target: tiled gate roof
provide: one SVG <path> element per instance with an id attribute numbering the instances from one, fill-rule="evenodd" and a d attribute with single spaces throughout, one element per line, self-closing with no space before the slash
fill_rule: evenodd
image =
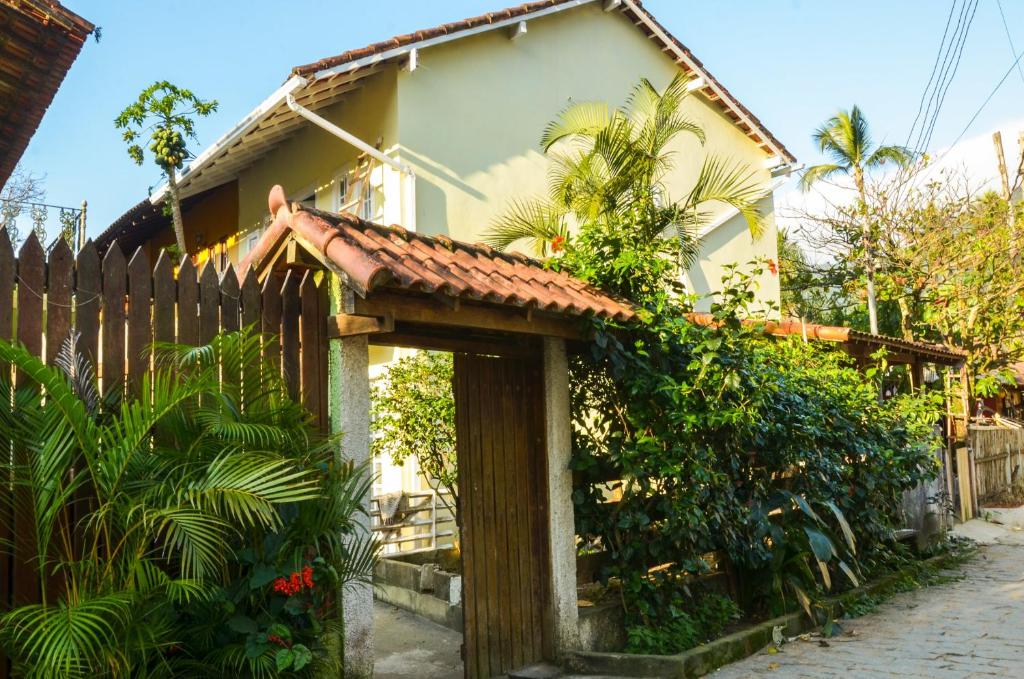
<path id="1" fill-rule="evenodd" d="M 270 196 L 270 208 L 276 219 L 238 269 L 243 274 L 249 267 L 259 267 L 289 234 L 293 233 L 317 250 L 328 263 L 345 275 L 350 286 L 362 295 L 385 287 L 574 316 L 593 316 L 621 321 L 635 318 L 632 307 L 563 272 L 552 270 L 539 261 L 522 255 L 500 252 L 481 244 L 469 244 L 441 236 L 428 236 L 409 231 L 401 227 L 375 224 L 345 213 L 336 214 L 287 205 L 283 190 L 276 186 Z"/>

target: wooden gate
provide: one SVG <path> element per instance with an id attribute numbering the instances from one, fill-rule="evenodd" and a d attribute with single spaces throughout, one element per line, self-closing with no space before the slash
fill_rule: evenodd
<path id="1" fill-rule="evenodd" d="M 464 648 L 465 677 L 473 678 L 494 676 L 550 657 L 550 623 L 547 612 L 550 565 L 548 545 L 542 372 L 539 358 L 503 357 L 455 354 L 454 387 L 456 411 L 457 457 L 459 475 L 463 580 Z"/>

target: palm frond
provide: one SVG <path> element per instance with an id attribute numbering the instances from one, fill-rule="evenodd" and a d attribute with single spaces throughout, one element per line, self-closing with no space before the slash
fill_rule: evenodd
<path id="1" fill-rule="evenodd" d="M 866 167 L 871 168 L 880 166 L 888 162 L 893 164 L 900 168 L 908 166 L 914 160 L 915 156 L 913 151 L 903 146 L 893 145 L 885 145 L 877 148 L 871 155 L 866 162 Z"/>
<path id="2" fill-rule="evenodd" d="M 744 163 L 729 161 L 714 157 L 705 160 L 695 185 L 685 201 L 686 211 L 690 216 L 689 224 L 699 229 L 705 219 L 700 206 L 710 203 L 723 203 L 737 210 L 744 218 L 753 237 L 758 239 L 763 231 L 763 216 L 757 204 L 767 195 L 767 189 L 759 178 L 758 173 Z"/>
<path id="3" fill-rule="evenodd" d="M 92 676 L 102 668 L 114 668 L 121 664 L 116 640 L 122 638 L 131 619 L 133 599 L 129 593 L 115 593 L 70 603 L 63 599 L 53 606 L 33 605 L 19 607 L 0 618 L 0 636 L 14 652 L 16 665 L 28 677 L 81 677 Z"/>
<path id="4" fill-rule="evenodd" d="M 242 528 L 256 527 L 275 528 L 281 524 L 280 517 L 274 509 L 274 505 L 322 499 L 317 481 L 309 471 L 296 469 L 289 461 L 261 454 L 239 453 L 222 456 L 209 465 L 207 476 L 190 490 L 196 504 L 210 512 L 231 521 L 236 526 Z"/>
<path id="5" fill-rule="evenodd" d="M 565 237 L 568 231 L 563 210 L 553 204 L 543 201 L 522 201 L 516 200 L 511 203 L 505 213 L 495 220 L 490 228 L 484 235 L 484 242 L 498 250 L 506 250 L 518 241 L 524 240 L 531 244 L 536 252 L 541 255 L 546 254 L 548 245 L 558 237 Z"/>
<path id="6" fill-rule="evenodd" d="M 812 166 L 806 169 L 801 176 L 799 182 L 799 186 L 803 192 L 808 192 L 818 181 L 826 181 L 835 175 L 848 173 L 848 167 L 837 164 L 821 164 Z"/>
<path id="7" fill-rule="evenodd" d="M 540 144 L 542 149 L 546 152 L 554 145 L 560 141 L 575 137 L 592 137 L 607 125 L 612 114 L 607 104 L 598 102 L 579 102 L 570 105 L 562 111 L 545 128 L 542 135 Z"/>

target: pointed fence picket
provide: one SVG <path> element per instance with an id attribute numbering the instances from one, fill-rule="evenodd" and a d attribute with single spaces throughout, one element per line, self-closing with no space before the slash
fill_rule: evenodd
<path id="1" fill-rule="evenodd" d="M 219 274 L 209 261 L 199 272 L 189 259 L 176 268 L 164 251 L 152 265 L 141 248 L 127 258 L 117 246 L 110 247 L 101 261 L 92 241 L 74 255 L 63 240 L 47 255 L 35 236 L 30 234 L 16 255 L 6 231 L 0 230 L 0 339 L 18 342 L 35 355 L 51 363 L 71 334 L 77 335 L 77 349 L 94 366 L 103 394 L 113 390 L 130 397 L 140 397 L 144 375 L 150 370 L 153 342 L 174 342 L 193 346 L 210 341 L 218 332 L 252 327 L 273 337 L 260 369 L 280 371 L 290 394 L 301 400 L 322 428 L 327 427 L 326 386 L 327 374 L 326 319 L 329 314 L 326 282 L 312 272 L 271 273 L 261 282 L 250 271 L 241 282 L 231 267 Z M 31 503 L 15 502 L 13 511 L 0 504 L 0 611 L 39 601 L 39 577 L 32 517 L 24 513 Z M 68 507 L 66 521 L 77 522 L 91 501 L 85 488 Z M 9 480 L 0 479 L 0 493 L 29 492 L 12 488 Z M 10 667 L 0 652 L 0 679 L 10 677 Z M 14 376 L 15 383 L 24 382 L 24 376 Z"/>

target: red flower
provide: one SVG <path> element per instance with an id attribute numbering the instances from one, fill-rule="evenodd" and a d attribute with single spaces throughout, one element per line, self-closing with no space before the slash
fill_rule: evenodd
<path id="1" fill-rule="evenodd" d="M 310 566 L 306 566 L 299 572 L 292 572 L 287 578 L 281 577 L 275 579 L 272 586 L 274 592 L 280 594 L 291 596 L 300 592 L 304 589 L 311 589 L 314 587 L 313 570 Z"/>
<path id="2" fill-rule="evenodd" d="M 565 237 L 561 235 L 557 235 L 552 239 L 551 244 L 551 249 L 554 254 L 562 250 L 565 242 Z"/>
<path id="3" fill-rule="evenodd" d="M 268 642 L 276 644 L 286 648 L 290 648 L 291 644 L 290 642 L 277 635 L 270 634 L 267 638 Z"/>
<path id="4" fill-rule="evenodd" d="M 777 275 L 778 271 L 778 266 L 774 259 L 769 259 L 767 263 L 769 271 L 773 275 Z"/>

